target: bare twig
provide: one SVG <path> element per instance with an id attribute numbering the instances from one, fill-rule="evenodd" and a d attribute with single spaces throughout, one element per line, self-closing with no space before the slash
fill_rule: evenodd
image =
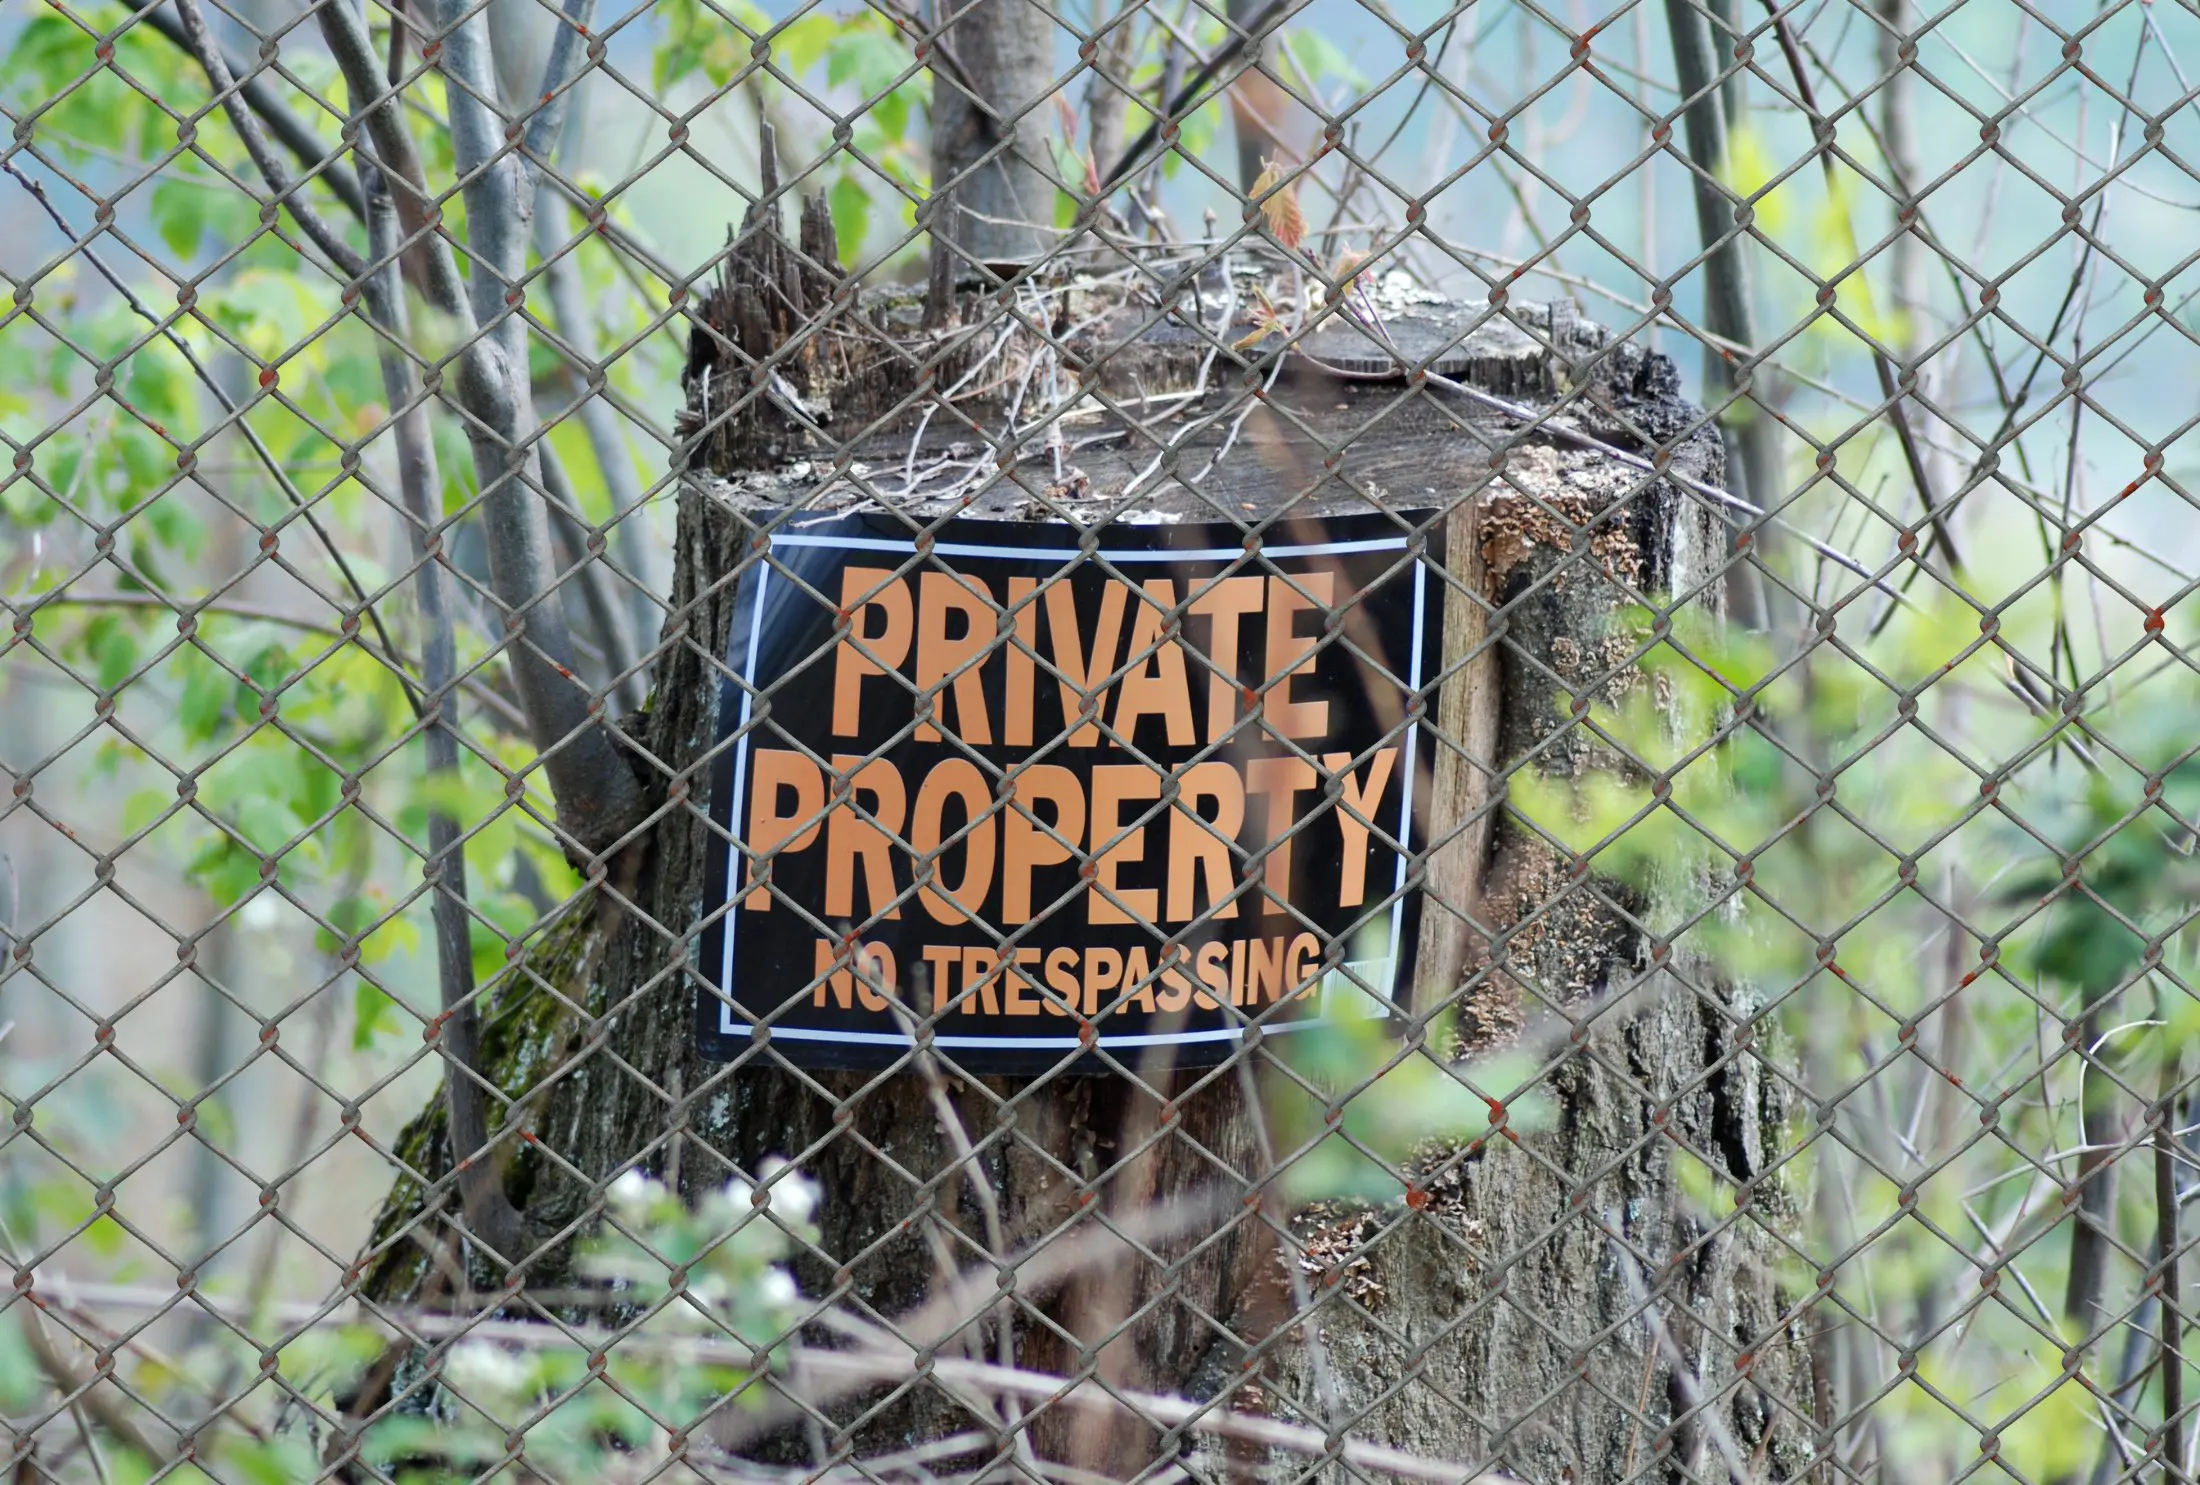
<path id="1" fill-rule="evenodd" d="M 577 514 L 580 500 L 555 449 L 546 440 L 539 448 L 553 538 L 562 559 L 577 584 L 605 666 L 610 692 L 627 712 L 638 709 L 644 700 L 645 670 L 628 620 L 628 607 L 620 602 L 611 585 L 611 574 L 601 554 L 599 540 Z"/>
<path id="2" fill-rule="evenodd" d="M 2118 1156 L 2124 1150 L 2117 1107 L 2117 1082 L 2104 1068 L 2094 1069 L 2093 1059 L 2107 1060 L 2103 1019 L 2115 994 L 2096 987 L 2086 988 L 2081 1016 L 2082 1042 L 2078 1050 L 2080 1125 L 2083 1143 L 2071 1182 L 2079 1194 L 2070 1218 L 2072 1225 L 2063 1314 L 2079 1336 L 2091 1336 L 2101 1325 L 2108 1264 L 2117 1239 L 2113 1233 Z"/>
<path id="3" fill-rule="evenodd" d="M 35 1304 L 19 1303 L 13 1307 L 19 1315 L 19 1332 L 39 1369 L 73 1407 L 78 1407 L 112 1437 L 138 1455 L 148 1466 L 157 1466 L 174 1451 L 160 1448 L 108 1387 L 79 1376 L 55 1347 Z"/>
<path id="4" fill-rule="evenodd" d="M 174 0 L 185 38 L 260 175 L 273 194 L 288 209 L 303 231 L 350 279 L 358 280 L 366 270 L 365 261 L 319 214 L 297 189 L 288 169 L 266 139 L 259 116 L 252 111 L 237 88 L 226 58 L 211 37 L 196 0 Z"/>
<path id="5" fill-rule="evenodd" d="M 1683 121 L 1704 261 L 1704 317 L 1714 337 L 1753 348 L 1755 339 L 1743 247 L 1748 235 L 1738 227 L 1716 173 L 1725 162 L 1728 121 L 1713 75 L 1705 24 L 1689 0 L 1665 0 L 1677 75 L 1684 102 Z M 1705 403 L 1714 407 L 1730 451 L 1730 472 L 1737 467 L 1746 497 L 1769 512 L 1776 500 L 1777 458 L 1769 440 L 1772 424 L 1764 410 L 1746 402 L 1729 352 L 1707 345 L 1704 352 Z M 1728 601 L 1739 619 L 1753 627 L 1767 628 L 1772 620 L 1769 586 L 1755 563 L 1739 557 L 1727 569 Z"/>
<path id="6" fill-rule="evenodd" d="M 980 1210 L 986 1238 L 986 1256 L 999 1270 L 1009 1256 L 997 1195 L 982 1165 L 954 1102 L 928 1038 L 922 1036 L 909 1009 L 891 988 L 881 987 L 898 1025 L 915 1046 L 915 1062 L 925 1081 L 940 1132 L 953 1151 L 955 1163 Z M 1004 1288 L 993 1310 L 997 1358 L 1002 1367 L 1016 1365 L 1015 1305 Z M 1021 1412 L 1013 1398 L 1002 1397 L 1002 1417 L 1016 1454 L 1026 1465 L 1036 1465 L 1028 1432 L 1021 1427 Z M 855 971 L 869 979 L 873 969 L 866 958 Z"/>
<path id="7" fill-rule="evenodd" d="M 1203 88 L 1248 47 L 1257 44 L 1294 0 L 1268 0 L 1256 11 L 1240 19 L 1233 16 L 1231 33 L 1179 88 L 1166 95 L 1166 105 L 1099 180 L 1105 193 L 1140 167 L 1166 124 L 1184 117 Z"/>
<path id="8" fill-rule="evenodd" d="M 229 598 L 176 601 L 160 594 L 147 592 L 58 590 L 36 597 L 38 608 L 139 608 L 172 614 L 180 620 L 200 614 L 215 614 L 244 621 L 266 623 L 355 645 L 400 677 L 407 671 L 418 671 L 418 663 L 403 651 L 385 650 L 335 624 Z M 524 732 L 526 719 L 513 702 L 492 689 L 477 676 L 460 677 L 456 685 L 506 724 Z M 12 606 L 27 613 L 33 604 L 27 600 Z"/>
<path id="9" fill-rule="evenodd" d="M 1619 1234 L 1623 1230 L 1616 1213 L 1607 1212 L 1605 1222 L 1608 1244 L 1643 1321 L 1654 1337 L 1654 1353 L 1662 1356 L 1691 1413 L 1706 1423 L 1733 1485 L 1752 1485 L 1752 1474 L 1726 1421 L 1705 1395 L 1691 1363 L 1656 1310 L 1659 1300 L 1649 1290 L 1641 1269 Z"/>
<path id="10" fill-rule="evenodd" d="M 366 202 L 357 177 L 340 159 L 331 158 L 333 152 L 313 127 L 285 104 L 266 80 L 219 48 L 215 54 L 231 77 L 244 77 L 235 94 L 264 123 L 271 134 L 311 176 L 321 181 L 356 220 L 365 221 Z M 183 23 L 164 8 L 161 0 L 126 0 L 149 28 L 189 54 L 196 51 Z"/>
<path id="11" fill-rule="evenodd" d="M 527 202 L 520 163 L 502 148 L 480 12 L 451 32 L 443 49 L 450 85 L 453 136 L 465 174 L 475 280 L 469 300 L 448 242 L 436 226 L 413 227 L 430 204 L 415 144 L 360 18 L 345 4 L 318 6 L 323 31 L 351 94 L 363 165 L 369 143 L 390 181 L 401 225 L 421 249 L 428 302 L 457 321 L 463 334 L 457 385 L 481 482 L 493 588 L 505 612 L 514 679 L 558 807 L 561 828 L 584 849 L 595 853 L 616 846 L 642 813 L 639 785 L 596 718 L 593 701 L 572 680 L 572 644 L 551 564 L 545 513 L 525 476 L 536 439 L 529 401 L 524 395 L 525 322 L 505 306 L 504 295 L 519 280 Z"/>
<path id="12" fill-rule="evenodd" d="M 440 1041 L 449 1061 L 444 1078 L 451 1156 L 469 1229 L 477 1239 L 509 1263 L 521 1256 L 525 1226 L 504 1191 L 489 1142 L 462 829 L 448 802 L 458 774 L 458 734 L 446 711 L 456 674 L 456 640 L 441 561 L 440 483 L 424 401 L 405 346 L 409 328 L 397 261 L 397 220 L 390 193 L 377 172 L 370 173 L 370 236 L 379 267 L 365 287 L 368 312 L 383 332 L 378 357 L 398 449 L 398 471 L 415 574 L 414 589 L 423 629 L 422 646 L 428 710 L 423 738 L 429 784 L 428 851 L 423 873 L 431 885 L 441 1011 Z"/>
<path id="13" fill-rule="evenodd" d="M 562 135 L 575 88 L 584 68 L 579 54 L 583 37 L 590 36 L 597 0 L 565 0 L 539 87 L 534 100 L 517 100 L 529 115 L 524 140 L 526 153 L 537 161 L 546 159 Z M 593 45 L 600 53 L 601 41 L 596 40 Z"/>
<path id="14" fill-rule="evenodd" d="M 434 310 L 453 319 L 465 334 L 462 370 L 494 354 L 473 334 L 469 308 L 451 244 L 440 228 L 439 209 L 427 188 L 419 154 L 406 124 L 396 83 L 384 84 L 382 60 L 376 54 L 362 18 L 349 4 L 328 3 L 315 7 L 323 36 L 344 79 L 353 111 L 352 124 L 364 126 L 355 147 L 363 161 L 381 170 L 391 191 L 408 246 L 407 258 L 418 266 L 421 290 Z M 460 384 L 485 377 L 488 371 L 477 366 Z"/>
<path id="15" fill-rule="evenodd" d="M 567 217 L 562 198 L 546 188 L 537 194 L 535 238 L 570 380 L 577 403 L 577 413 L 611 506 L 609 545 L 635 584 L 651 582 L 638 512 L 645 494 L 617 414 L 606 393 L 609 369 L 602 357 L 593 314 L 582 293 L 578 266 L 579 242 L 565 238 Z M 629 607 L 632 631 L 640 636 L 656 627 L 653 607 L 646 593 L 638 591 Z"/>
<path id="16" fill-rule="evenodd" d="M 1231 1439 L 1432 1485 L 1517 1485 L 1510 1476 L 1493 1471 L 1228 1410 L 1218 1403 L 1116 1388 L 981 1362 L 933 1356 L 927 1373 L 960 1389 L 1015 1398 L 1043 1407 L 1095 1413 L 1136 1424 Z M 728 1364 L 747 1370 L 755 1348 L 741 1342 L 401 1310 L 380 1307 L 381 1323 L 397 1323 L 418 1340 L 458 1336 L 520 1347 L 618 1347 L 625 1356 L 656 1355 L 687 1362 Z M 895 1342 L 894 1348 L 835 1350 L 788 1346 L 789 1376 L 755 1384 L 785 1392 L 794 1376 L 807 1376 L 817 1383 L 802 1400 L 813 1409 L 878 1386 L 904 1384 L 911 1378 L 916 1352 Z M 176 1296 L 149 1289 L 42 1279 L 39 1285 L 74 1303 L 107 1303 L 155 1309 L 174 1303 Z M 726 1414 L 745 1440 L 770 1427 L 777 1412 Z M 295 1319 L 326 1323 L 335 1319 L 325 1307 L 297 1306 Z M 878 1328 L 856 1320 L 853 1325 L 868 1335 Z"/>
<path id="17" fill-rule="evenodd" d="M 1310 1372 L 1316 1384 L 1323 1410 L 1322 1421 L 1333 1428 L 1347 1415 L 1323 1337 L 1314 1297 L 1298 1254 L 1286 1253 L 1284 1264 L 1301 1341 L 1306 1348 Z M 1249 1056 L 1237 1059 L 1236 1077 L 1248 1114 L 1262 1170 L 1272 1171 L 1280 1168 L 1259 1078 Z M 1269 1181 L 1260 1192 L 1261 1208 L 1280 1239 L 1288 1241 L 1290 1230 L 1282 1185 Z"/>
<path id="18" fill-rule="evenodd" d="M 1415 377 L 1567 444 L 1590 450 L 1638 472 L 1669 481 L 1704 498 L 1764 518 L 1795 535 L 1820 556 L 1859 577 L 1894 600 L 1904 602 L 1895 586 L 1854 558 L 1809 535 L 1781 517 L 1769 514 L 1764 507 L 1667 466 L 1662 469 L 1648 458 L 1605 441 L 1553 415 L 1428 370 L 1412 371 Z M 1347 314 L 1390 350 L 1403 371 L 1415 364 L 1389 338 L 1379 322 L 1347 309 Z M 1396 372 L 1362 372 L 1325 363 L 1300 351 L 1301 359 L 1340 379 L 1394 379 Z"/>
<path id="19" fill-rule="evenodd" d="M 97 1485 L 111 1485 L 112 1476 L 97 1438 L 92 1431 L 83 1408 L 78 1405 L 72 1405 L 69 1410 L 80 1440 L 91 1463 Z"/>
<path id="20" fill-rule="evenodd" d="M 2154 1189 L 2160 1270 L 2157 1283 L 2159 1323 L 2159 1372 L 2162 1395 L 2163 1437 L 2158 1457 L 2165 1462 L 2165 1479 L 2184 1479 L 2183 1361 L 2180 1332 L 2180 1204 L 2175 1176 L 2179 1153 L 2173 1129 L 2180 1060 L 2173 1052 L 2162 1070 L 2159 1118 L 2154 1131 Z"/>
<path id="21" fill-rule="evenodd" d="M 1886 412 L 1929 524 L 1952 571 L 1960 571 L 1962 564 L 1943 505 L 1937 498 L 1918 439 L 1903 408 L 1901 392 L 1891 358 L 1876 341 L 1868 341 Z M 1830 147 L 1835 131 L 1820 111 L 1797 44 L 1776 0 L 1763 0 L 1773 20 L 1799 101 L 1819 143 L 1814 148 L 1830 199 L 1837 199 L 1840 188 Z M 1914 249 L 1922 240 L 1922 226 L 1903 234 L 1898 252 L 1898 282 L 1907 286 L 1899 297 L 1921 297 L 1922 261 Z M 1898 143 L 1891 127 L 1886 146 L 1898 186 L 1909 190 L 1904 165 L 1907 136 Z M 1898 84 L 1890 80 L 1886 113 L 1890 125 L 1899 125 L 1907 116 L 1893 97 Z M 1869 291 L 1860 263 L 1856 269 L 1857 281 Z M 1858 250 L 1851 225 L 1849 247 L 1853 257 Z M 1883 0 L 1899 9 L 1905 0 Z"/>
<path id="22" fill-rule="evenodd" d="M 1201 1433 L 1266 1446 L 1308 1458 L 1338 1461 L 1350 1467 L 1438 1485 L 1517 1485 L 1509 1476 L 1374 1443 L 1334 1438 L 1319 1430 L 1223 1409 L 1219 1404 L 1071 1381 L 1045 1374 L 938 1357 L 931 1362 L 934 1374 L 964 1386 L 1019 1397 L 1045 1407 L 1096 1413 L 1135 1424 Z M 912 1357 L 872 1352 L 806 1350 L 803 1356 L 819 1377 L 837 1385 L 838 1396 L 874 1385 L 899 1383 L 909 1376 Z"/>
<path id="23" fill-rule="evenodd" d="M 512 634 L 509 651 L 517 685 L 558 804 L 560 824 L 584 850 L 600 854 L 620 845 L 645 811 L 638 781 L 599 720 L 600 701 L 573 681 L 575 656 L 552 556 L 544 502 L 532 486 L 539 434 L 527 388 L 527 323 L 512 305 L 524 277 L 534 187 L 523 159 L 503 145 L 485 16 L 464 0 L 446 0 L 440 66 L 447 81 L 452 142 L 466 202 L 470 260 L 470 297 L 479 346 L 496 346 L 497 358 L 469 356 L 461 387 L 474 421 L 469 424 L 494 591 Z M 561 30 L 543 91 L 547 99 L 530 128 L 530 145 L 548 144 L 569 79 L 575 45 L 569 28 Z M 590 0 L 577 0 L 575 24 L 584 24 Z"/>

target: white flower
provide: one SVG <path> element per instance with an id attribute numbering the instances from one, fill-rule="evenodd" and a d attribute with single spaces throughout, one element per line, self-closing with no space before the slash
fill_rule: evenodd
<path id="1" fill-rule="evenodd" d="M 622 1218 L 631 1221 L 641 1221 L 664 1194 L 663 1185 L 636 1168 L 629 1168 L 614 1180 L 606 1190 L 606 1200 Z"/>
<path id="2" fill-rule="evenodd" d="M 728 1227 L 737 1225 L 751 1210 L 751 1188 L 745 1180 L 737 1176 L 731 1178 L 708 1199 L 702 1210 L 714 1226 Z"/>
<path id="3" fill-rule="evenodd" d="M 792 1169 L 791 1163 L 777 1156 L 768 1158 L 762 1166 L 762 1174 L 767 1184 L 771 1210 L 789 1223 L 798 1226 L 807 1224 L 815 1214 L 822 1195 L 820 1186 L 812 1179 Z M 792 1172 L 783 1176 L 778 1175 L 782 1171 Z"/>
<path id="4" fill-rule="evenodd" d="M 795 1280 L 786 1270 L 775 1266 L 766 1270 L 760 1278 L 759 1289 L 761 1300 L 768 1307 L 775 1309 L 784 1309 L 792 1306 L 800 1296 Z"/>
<path id="5" fill-rule="evenodd" d="M 532 1379 L 527 1363 L 516 1355 L 488 1341 L 467 1341 L 452 1351 L 443 1365 L 444 1379 L 457 1391 L 477 1402 L 514 1396 L 530 1385 Z"/>

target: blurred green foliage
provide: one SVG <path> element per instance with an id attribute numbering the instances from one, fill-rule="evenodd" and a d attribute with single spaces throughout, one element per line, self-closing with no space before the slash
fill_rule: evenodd
<path id="1" fill-rule="evenodd" d="M 406 1358 L 393 1404 L 360 1438 L 358 1459 L 391 1480 L 425 1484 L 492 1470 L 508 1458 L 508 1440 L 524 1429 L 526 1458 L 538 1475 L 580 1481 L 671 1460 L 678 1447 L 709 1453 L 705 1437 L 677 1443 L 720 1412 L 760 1407 L 767 1390 L 748 1386 L 758 1357 L 777 1367 L 806 1308 L 783 1262 L 798 1244 L 813 1240 L 817 1190 L 806 1178 L 775 1164 L 764 1173 L 764 1194 L 740 1180 L 707 1193 L 692 1208 L 654 1179 L 630 1170 L 605 1191 L 603 1228 L 583 1241 L 576 1265 L 587 1291 L 570 1299 L 564 1323 L 489 1322 L 476 1333 L 398 1348 Z M 287 1318 L 273 1322 L 287 1336 L 258 1367 L 278 1385 L 258 1388 L 204 1432 L 192 1462 L 147 1461 L 111 1435 L 99 1443 L 103 1480 L 164 1480 L 298 1482 L 323 1473 L 319 1452 L 301 1421 L 307 1408 L 333 1415 L 392 1350 L 390 1330 L 361 1323 L 294 1323 Z M 45 1352 L 80 1377 L 86 1367 L 55 1321 L 20 1303 L 0 1315 L 0 1411 L 19 1424 L 62 1405 L 62 1395 L 24 1327 L 41 1326 Z M 175 1417 L 197 1417 L 240 1364 L 225 1333 L 180 1357 L 133 1350 L 127 1378 L 136 1398 Z"/>
<path id="2" fill-rule="evenodd" d="M 2146 1255 L 2157 1224 L 2146 1121 L 2164 1082 L 2183 1088 L 2183 1047 L 2199 1021 L 2192 926 L 2200 891 L 2191 824 L 2200 801 L 2192 677 L 2182 668 L 2052 705 L 2026 701 L 2016 657 L 2048 650 L 2045 633 L 1948 598 L 1899 607 L 1877 638 L 1851 617 L 1798 652 L 1680 616 L 1634 611 L 1621 621 L 1640 662 L 1590 709 L 1601 759 L 1577 776 L 1517 775 L 1508 799 L 1520 826 L 1652 903 L 1653 926 L 1783 1031 L 1755 1045 L 1795 1110 L 1775 1169 L 1810 1214 L 1780 1234 L 1797 1259 L 1792 1291 L 1807 1294 L 1820 1267 L 1838 1275 L 1826 1321 L 1871 1355 L 1867 1375 L 1895 1376 L 1895 1343 L 1918 1347 L 1918 1370 L 1872 1409 L 1890 1452 L 1932 1471 L 1964 1468 L 1974 1426 L 1999 1432 L 2001 1459 L 2024 1479 L 2065 1478 L 2105 1447 L 2091 1388 L 2129 1382 L 2123 1327 L 2062 1311 L 2073 1229 L 2064 1184 L 2086 1139 L 2083 1110 L 2104 1107 L 2138 1152 L 2107 1216 L 2126 1252 Z M 1713 1220 L 1734 1210 L 1724 1178 L 1684 1158 L 1683 1183 Z M 2144 1303 L 2144 1263 L 2113 1259 L 2106 1317 Z M 2159 1381 L 2140 1377 L 2127 1405 L 2159 1407 Z M 2084 1378 L 2065 1372 L 2065 1348 L 2090 1341 Z M 2018 1281 L 1980 1290 L 1984 1263 L 2005 1264 Z"/>
<path id="3" fill-rule="evenodd" d="M 2170 1117 L 2191 1125 L 2182 1052 L 2200 1026 L 2193 819 L 2200 810 L 2199 689 L 2185 666 L 2042 705 L 2048 686 L 2018 658 L 2050 649 L 2046 624 L 1948 599 L 1899 605 L 1875 635 L 1859 613 L 1794 649 L 1684 613 L 1629 609 L 1615 620 L 1616 659 L 1558 705 L 1558 726 L 1580 718 L 1595 740 L 1577 771 L 1513 775 L 1507 829 L 1531 834 L 1619 894 L 1650 931 L 1673 942 L 1695 984 L 1720 988 L 1734 1013 L 1777 1030 L 1750 1043 L 1792 1113 L 1762 1173 L 1792 1194 L 1781 1219 L 1752 1202 L 1744 1220 L 1774 1222 L 1789 1295 L 1807 1295 L 1834 1276 L 1810 1323 L 1863 1354 L 1856 1375 L 1889 1379 L 1869 1413 L 1886 1454 L 1938 1479 L 1978 1466 L 1977 1436 L 1997 1436 L 1999 1478 L 2070 1479 L 2103 1453 L 2098 1392 L 2121 1387 L 2124 1412 L 2159 1418 L 2161 1391 L 2145 1330 L 2156 1211 L 2148 1121 L 2162 1087 L 2179 1089 Z M 1275 1038 L 1264 1089 L 1294 1198 L 1398 1203 L 1425 1155 L 1470 1153 L 1502 1107 L 1514 1132 L 1548 1125 L 1554 1093 L 1530 1050 L 1458 1054 L 1445 1016 L 1411 1039 L 1371 1016 L 1313 1037 Z M 2106 1214 L 2117 1243 L 2100 1316 L 2066 1314 L 2075 1168 L 2092 1112 L 2136 1152 Z M 1739 1206 L 1733 1175 L 1683 1146 L 1667 1151 L 1676 1185 L 1707 1223 L 1731 1221 Z"/>

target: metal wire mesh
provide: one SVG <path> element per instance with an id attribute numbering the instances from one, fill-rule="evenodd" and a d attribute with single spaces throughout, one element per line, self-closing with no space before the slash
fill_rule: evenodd
<path id="1" fill-rule="evenodd" d="M 652 0 L 610 11 L 589 0 L 30 0 L 2 10 L 0 516 L 0 1093 L 0 1410 L 12 1479 L 1558 1480 L 2189 1479 L 2185 1344 L 2196 787 L 2189 507 L 2191 7 L 2001 3 L 1391 5 L 1379 0 Z"/>

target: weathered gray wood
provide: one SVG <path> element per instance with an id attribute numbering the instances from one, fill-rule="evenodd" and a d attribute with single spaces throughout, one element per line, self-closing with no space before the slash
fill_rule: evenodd
<path id="1" fill-rule="evenodd" d="M 1454 395 L 1400 381 L 1290 370 L 1237 432 L 1233 452 L 1202 478 L 1259 366 L 1228 352 L 1213 357 L 1204 398 L 1164 402 L 1196 382 L 1214 340 L 1135 303 L 1079 332 L 1055 370 L 1116 402 L 1071 425 L 1061 471 L 1042 437 L 967 504 L 913 491 L 898 508 L 1019 519 L 1097 518 L 1145 471 L 1135 507 L 1169 518 L 1449 506 L 1447 644 L 1458 666 L 1442 691 L 1427 878 L 1444 905 L 1428 911 L 1419 984 L 1460 1009 L 1461 1051 L 1505 1047 L 1535 1019 L 1598 1012 L 1549 1074 L 1562 1111 L 1555 1129 L 1422 1153 L 1413 1203 L 1287 1212 L 1288 1242 L 1248 1200 L 1270 1173 L 1235 1070 L 1051 1081 L 957 1080 L 952 1092 L 1015 1248 L 1202 1188 L 1223 1191 L 1230 1215 L 1195 1235 L 1113 1249 L 1065 1288 L 1020 1297 L 1024 1364 L 1247 1406 L 1539 1480 L 1616 1480 L 1705 1445 L 1702 1421 L 1673 1424 L 1687 1387 L 1653 1351 L 1604 1224 L 1648 1256 L 1664 1324 L 1700 1366 L 1720 1423 L 1778 1479 L 1808 1463 L 1810 1426 L 1767 1400 L 1808 1396 L 1807 1355 L 1774 1265 L 1782 1193 L 1757 1179 L 1784 1107 L 1748 1048 L 1760 1029 L 1740 994 L 1644 935 L 1621 909 L 1652 906 L 1591 881 L 1491 809 L 1510 766 L 1568 775 L 1614 765 L 1571 704 L 1637 682 L 1632 603 L 1706 588 L 1725 530 L 1701 501 Z M 716 385 L 747 384 L 741 360 L 803 337 L 801 394 L 835 420 L 822 435 L 763 400 L 728 419 L 692 366 L 687 427 L 696 435 L 654 699 L 637 741 L 664 813 L 649 842 L 532 948 L 497 1001 L 484 1058 L 511 1100 L 508 1186 L 542 1245 L 528 1282 L 557 1282 L 566 1234 L 590 1217 L 590 1184 L 636 1160 L 701 1188 L 781 1154 L 823 1183 L 822 1241 L 801 1269 L 808 1292 L 888 1317 L 920 1302 L 936 1283 L 924 1225 L 940 1224 L 965 1264 L 984 1264 L 983 1226 L 921 1080 L 910 1072 L 803 1074 L 761 1046 L 730 1067 L 697 1060 L 690 1031 L 707 854 L 724 849 L 705 812 L 733 590 L 769 510 L 851 508 L 974 436 L 916 396 L 975 365 L 975 337 L 924 333 L 910 304 L 862 307 L 832 286 L 786 290 L 810 317 L 753 343 L 779 246 L 752 240 L 705 313 L 695 361 Z M 1564 313 L 1520 306 L 1507 321 L 1451 304 L 1412 304 L 1396 317 L 1423 346 L 1478 325 L 1444 363 L 1471 386 L 1545 407 L 1570 388 L 1569 423 L 1622 445 L 1669 438 L 1677 472 L 1717 483 L 1720 441 L 1678 397 L 1671 365 Z M 427 1231 L 456 1216 L 438 1111 L 429 1109 L 399 1147 L 436 1185 L 401 1184 L 384 1216 L 368 1287 L 386 1296 L 415 1292 L 430 1267 L 399 1230 L 425 1213 Z M 1042 1453 L 1126 1477 L 1175 1444 L 1153 1434 L 1046 1417 L 1032 1425 Z M 1671 1160 L 1677 1142 L 1750 1194 L 1751 1211 L 1718 1231 L 1678 1191 Z M 922 1387 L 880 1417 L 861 1443 L 971 1426 L 959 1402 Z M 1294 1310 L 1294 1271 L 1316 1295 L 1328 1377 L 1319 1376 Z M 1286 1478 L 1297 1469 L 1242 1453 L 1195 1458 Z M 1006 389 L 964 409 L 982 426 L 1000 426 Z M 860 479 L 831 442 L 882 419 L 852 450 Z M 1212 423 L 1154 464 L 1156 450 L 1205 417 Z"/>

